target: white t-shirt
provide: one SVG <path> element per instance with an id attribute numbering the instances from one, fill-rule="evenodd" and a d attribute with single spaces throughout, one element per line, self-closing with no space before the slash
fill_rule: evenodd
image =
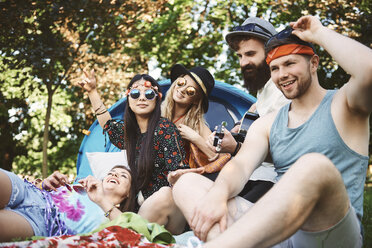
<path id="1" fill-rule="evenodd" d="M 272 80 L 271 81 L 271 77 L 267 83 L 266 83 L 264 87 L 257 92 L 257 97 L 256 108 L 259 115 L 262 116 L 266 115 L 266 114 L 279 109 L 290 102 L 276 86 Z"/>
<path id="2" fill-rule="evenodd" d="M 270 78 L 263 88 L 258 91 L 257 94 L 256 108 L 257 112 L 261 117 L 273 111 L 279 110 L 282 107 L 290 102 L 276 86 Z M 250 180 L 262 180 L 275 182 L 276 174 L 273 164 L 264 162 L 251 174 Z"/>

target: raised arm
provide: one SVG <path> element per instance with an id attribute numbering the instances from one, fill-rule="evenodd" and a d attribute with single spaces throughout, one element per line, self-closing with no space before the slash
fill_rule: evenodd
<path id="1" fill-rule="evenodd" d="M 293 34 L 297 35 L 300 39 L 317 44 L 324 48 L 334 59 L 351 77 L 348 84 L 346 86 L 346 102 L 352 111 L 365 113 L 367 115 L 372 112 L 372 49 L 352 39 L 337 33 L 323 26 L 317 18 L 312 16 L 304 16 L 297 21 L 290 24 L 294 29 Z"/>
<path id="2" fill-rule="evenodd" d="M 94 71 L 93 69 L 89 72 L 88 72 L 84 70 L 84 74 L 82 80 L 79 84 L 82 88 L 88 92 L 88 95 L 94 111 L 97 117 L 97 119 L 99 123 L 102 128 L 107 121 L 111 119 L 111 115 L 110 114 L 107 110 L 101 99 L 101 98 L 96 88 L 96 80 Z"/>

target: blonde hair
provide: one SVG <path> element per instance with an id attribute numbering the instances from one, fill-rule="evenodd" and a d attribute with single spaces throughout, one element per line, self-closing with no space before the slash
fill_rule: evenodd
<path id="1" fill-rule="evenodd" d="M 186 113 L 185 117 L 183 119 L 183 124 L 188 126 L 194 130 L 196 130 L 200 135 L 202 128 L 202 124 L 207 124 L 204 117 L 204 113 L 203 109 L 202 104 L 203 95 L 199 86 L 197 92 L 197 94 L 193 97 L 198 97 L 198 104 L 192 104 Z M 173 94 L 177 83 L 172 83 L 161 106 L 162 116 L 172 121 L 174 114 L 175 109 L 174 108 L 175 103 L 173 99 Z"/>

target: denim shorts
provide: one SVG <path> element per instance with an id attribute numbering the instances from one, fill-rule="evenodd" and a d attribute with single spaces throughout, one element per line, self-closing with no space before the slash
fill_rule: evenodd
<path id="1" fill-rule="evenodd" d="M 5 208 L 5 210 L 12 211 L 22 216 L 29 222 L 32 227 L 35 236 L 47 236 L 47 231 L 46 224 L 44 218 L 46 206 L 46 201 L 42 194 L 40 190 L 28 182 L 23 180 L 13 173 L 7 171 L 0 168 L 0 171 L 4 172 L 10 179 L 12 187 L 12 190 L 9 202 Z"/>

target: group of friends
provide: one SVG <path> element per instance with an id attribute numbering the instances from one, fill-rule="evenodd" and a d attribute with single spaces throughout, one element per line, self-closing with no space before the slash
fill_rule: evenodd
<path id="1" fill-rule="evenodd" d="M 133 77 L 127 88 L 127 101 L 123 120 L 112 119 L 99 95 L 94 71 L 85 71 L 80 85 L 87 93 L 99 123 L 114 145 L 126 151 L 129 168 L 121 165 L 115 166 L 102 181 L 90 176 L 79 181 L 86 194 L 69 185 L 67 176 L 56 171 L 43 181 L 39 188 L 7 171 L 0 169 L 0 242 L 9 241 L 13 238 L 83 233 L 91 231 L 107 219 L 116 219 L 122 212 L 133 211 L 150 221 L 161 224 L 174 234 L 179 234 L 190 228 L 199 239 L 205 242 L 202 247 L 361 247 L 363 242 L 363 229 L 361 222 L 363 211 L 363 190 L 368 161 L 369 119 L 372 108 L 372 49 L 325 27 L 315 16 L 303 16 L 278 34 L 269 22 L 252 16 L 225 36 L 226 41 L 239 57 L 245 87 L 251 92 L 257 92 L 257 102 L 249 109 L 260 116 L 249 129 L 243 143 L 237 142 L 231 134 L 239 128 L 239 124 L 230 131 L 225 130 L 220 152 L 213 145 L 213 134 L 203 116 L 208 110 L 208 98 L 214 86 L 214 78 L 206 68 L 198 67 L 188 69 L 177 63 L 171 70 L 171 86 L 166 95 L 162 95 L 159 84 L 148 74 L 139 74 Z M 319 59 L 312 44 L 317 44 L 329 53 L 350 76 L 350 81 L 338 90 L 326 90 L 320 86 L 317 75 Z"/>

